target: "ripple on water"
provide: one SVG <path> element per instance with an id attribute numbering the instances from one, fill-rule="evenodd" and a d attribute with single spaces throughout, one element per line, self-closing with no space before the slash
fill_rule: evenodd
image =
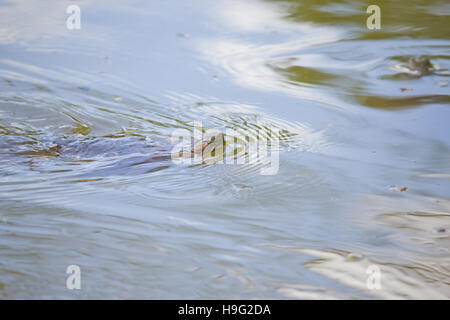
<path id="1" fill-rule="evenodd" d="M 153 199 L 205 199 L 218 196 L 231 197 L 238 201 L 243 198 L 249 199 L 271 194 L 274 199 L 281 195 L 287 197 L 294 194 L 295 177 L 282 176 L 274 185 L 260 184 L 258 177 L 268 162 L 257 157 L 256 161 L 249 163 L 252 158 L 251 148 L 260 140 L 270 143 L 276 138 L 279 142 L 270 146 L 271 152 L 277 152 L 282 159 L 285 152 L 295 152 L 299 155 L 306 152 L 325 153 L 330 143 L 321 131 L 317 131 L 302 123 L 285 120 L 265 113 L 255 106 L 236 103 L 226 103 L 213 98 L 206 99 L 198 96 L 175 94 L 170 95 L 169 104 L 163 105 L 137 95 L 133 98 L 125 95 L 119 100 L 97 89 L 76 93 L 83 102 L 71 102 L 53 97 L 42 98 L 27 94 L 16 96 L 2 96 L 6 107 L 3 111 L 1 142 L 7 146 L 10 156 L 21 160 L 31 175 L 40 174 L 40 180 L 46 181 L 47 187 L 41 182 L 42 192 L 30 193 L 31 189 L 9 190 L 11 195 L 15 194 L 43 201 L 65 202 L 71 189 L 67 184 L 84 184 L 99 188 L 119 188 L 136 195 Z M 175 129 L 184 129 L 192 132 L 194 121 L 201 121 L 205 129 L 215 129 L 224 134 L 225 148 L 224 165 L 216 165 L 212 162 L 192 165 L 189 161 L 181 165 L 174 165 L 169 157 L 173 147 L 168 138 Z M 304 190 L 313 189 L 315 184 L 320 184 L 320 177 L 312 174 L 303 179 Z M 17 178 L 17 183 L 24 182 L 29 178 Z M 171 112 L 176 106 L 178 111 L 175 117 Z M 155 152 L 162 155 L 161 160 L 156 159 Z M 44 196 L 53 190 L 52 196 Z M 178 108 L 181 101 L 185 107 Z M 21 174 L 20 169 L 16 168 L 16 173 Z"/>

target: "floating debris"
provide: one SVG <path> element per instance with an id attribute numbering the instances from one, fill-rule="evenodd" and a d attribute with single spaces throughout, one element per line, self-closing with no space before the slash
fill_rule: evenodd
<path id="1" fill-rule="evenodd" d="M 244 190 L 250 188 L 250 187 L 244 184 L 232 184 L 232 186 L 235 191 L 239 191 Z"/>
<path id="2" fill-rule="evenodd" d="M 400 188 L 399 188 L 394 185 L 393 185 L 388 189 L 391 191 L 395 191 L 404 192 L 408 190 L 408 187 L 404 186 Z"/>
<path id="3" fill-rule="evenodd" d="M 85 86 L 79 86 L 78 89 L 85 91 L 90 91 L 90 88 Z"/>
<path id="4" fill-rule="evenodd" d="M 446 81 L 442 81 L 438 82 L 438 85 L 442 87 L 447 87 L 448 86 L 448 82 Z"/>
<path id="5" fill-rule="evenodd" d="M 346 256 L 345 260 L 348 261 L 359 261 L 363 259 L 363 255 L 355 253 L 350 253 Z"/>
<path id="6" fill-rule="evenodd" d="M 122 99 L 121 97 L 120 97 L 114 97 L 113 100 L 118 102 L 123 100 Z"/>
<path id="7" fill-rule="evenodd" d="M 185 38 L 185 39 L 189 38 L 189 35 L 184 33 L 177 33 L 177 37 L 181 38 Z"/>
<path id="8" fill-rule="evenodd" d="M 408 88 L 401 88 L 399 89 L 403 92 L 412 91 L 412 89 Z"/>
<path id="9" fill-rule="evenodd" d="M 414 77 L 420 77 L 431 74 L 435 71 L 440 69 L 438 65 L 432 64 L 430 60 L 425 57 L 421 56 L 419 57 L 412 57 L 408 60 L 408 64 L 399 64 L 394 66 L 393 69 L 404 73 Z"/>

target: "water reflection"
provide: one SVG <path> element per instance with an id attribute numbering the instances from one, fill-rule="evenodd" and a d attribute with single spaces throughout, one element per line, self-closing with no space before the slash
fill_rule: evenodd
<path id="1" fill-rule="evenodd" d="M 241 37 L 222 39 L 203 39 L 199 45 L 202 54 L 206 54 L 206 59 L 234 76 L 235 81 L 239 84 L 263 90 L 272 90 L 324 103 L 330 106 L 346 107 L 349 100 L 356 99 L 355 103 L 378 108 L 395 108 L 400 104 L 413 107 L 423 105 L 424 98 L 428 104 L 448 104 L 448 54 L 447 33 L 442 34 L 445 15 L 428 12 L 418 5 L 389 4 L 383 5 L 383 21 L 394 21 L 404 27 L 386 26 L 379 32 L 368 30 L 365 26 L 366 14 L 360 4 L 351 2 L 335 3 L 326 2 L 319 5 L 311 1 L 279 1 L 286 6 L 281 6 L 276 10 L 270 10 L 272 6 L 262 7 L 256 2 L 250 2 L 245 6 L 251 6 L 255 19 L 246 20 L 245 24 L 240 22 L 239 15 L 233 15 L 241 6 L 237 1 L 222 7 L 222 15 L 236 17 L 233 20 L 229 19 L 226 25 L 247 33 L 247 37 Z M 441 66 L 443 72 L 435 72 L 427 79 L 413 81 L 409 78 L 399 77 L 393 71 L 394 61 L 408 60 L 411 56 L 419 56 L 425 54 L 435 64 Z M 258 31 L 267 33 L 271 32 L 260 25 L 260 21 L 269 21 L 270 25 L 277 26 L 277 37 L 268 37 L 263 44 L 258 44 Z M 425 31 L 433 37 L 422 37 L 418 29 Z M 416 27 L 419 22 L 429 21 L 425 27 Z M 437 0 L 430 8 L 444 4 Z M 402 15 L 400 8 L 404 8 L 409 14 Z M 409 36 L 394 40 L 390 38 L 399 36 Z M 398 103 L 403 100 L 403 96 L 407 96 L 406 101 Z M 405 56 L 399 56 L 399 52 L 404 52 Z M 377 41 L 378 37 L 382 38 L 383 42 Z M 442 39 L 438 41 L 430 39 Z"/>

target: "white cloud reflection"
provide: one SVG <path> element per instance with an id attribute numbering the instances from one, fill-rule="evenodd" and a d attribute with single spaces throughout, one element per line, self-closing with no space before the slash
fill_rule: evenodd
<path id="1" fill-rule="evenodd" d="M 287 82 L 285 77 L 273 69 L 278 66 L 280 57 L 286 58 L 293 55 L 297 55 L 299 51 L 316 46 L 332 43 L 342 39 L 342 32 L 336 28 L 315 25 L 308 23 L 291 22 L 285 18 L 288 14 L 286 8 L 282 6 L 260 1 L 248 1 L 244 4 L 240 1 L 229 1 L 217 3 L 217 7 L 214 13 L 218 15 L 218 20 L 227 31 L 234 30 L 233 36 L 204 38 L 198 42 L 199 50 L 206 60 L 232 76 L 233 80 L 241 86 L 257 88 L 261 90 L 276 91 L 281 93 L 330 104 L 338 103 L 330 96 L 325 95 L 322 90 L 311 88 L 295 86 Z M 258 37 L 259 33 L 264 34 L 263 45 Z"/>

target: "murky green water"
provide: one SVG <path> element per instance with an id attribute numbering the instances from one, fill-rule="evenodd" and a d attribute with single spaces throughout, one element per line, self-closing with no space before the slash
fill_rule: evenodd
<path id="1" fill-rule="evenodd" d="M 448 1 L 381 1 L 381 30 L 368 30 L 366 5 L 356 1 L 98 1 L 16 1 L 0 1 L 0 298 L 376 298 L 446 298 L 450 297 L 450 97 L 449 93 L 450 45 L 450 7 Z M 245 136 L 275 128 L 280 131 L 278 172 L 272 175 L 261 175 L 261 164 L 176 164 L 167 157 L 174 146 L 170 137 L 176 129 L 193 130 L 193 121 L 237 139 L 237 156 L 250 141 Z M 436 68 L 418 76 L 407 73 L 408 60 L 415 56 L 426 56 Z M 81 267 L 81 290 L 66 289 L 66 269 L 70 264 Z M 68 30 L 66 7 L 75 4 L 81 8 L 81 30 Z M 372 288 L 373 270 L 379 270 L 379 286 Z"/>

